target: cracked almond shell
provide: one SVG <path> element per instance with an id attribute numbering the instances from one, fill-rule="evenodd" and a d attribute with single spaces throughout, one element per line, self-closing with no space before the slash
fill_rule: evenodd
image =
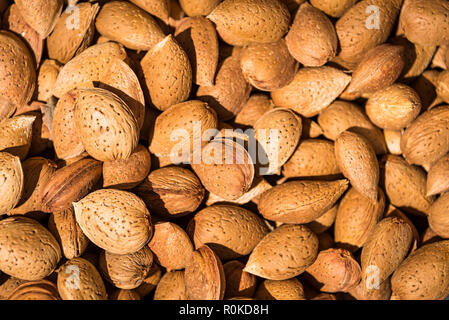
<path id="1" fill-rule="evenodd" d="M 152 235 L 150 215 L 143 201 L 132 193 L 120 190 L 108 189 L 101 189 L 91 193 L 78 202 L 73 203 L 76 219 L 84 234 L 95 244 L 99 247 L 112 253 L 119 254 L 126 254 L 135 252 L 139 250 L 148 243 Z"/>
<path id="2" fill-rule="evenodd" d="M 153 262 L 153 254 L 147 246 L 144 246 L 143 248 L 136 252 L 128 254 L 115 254 L 105 251 L 102 252 L 99 257 L 99 270 L 105 279 L 116 287 L 122 289 L 134 289 L 138 287 L 148 275 L 151 269 Z"/>
<path id="3" fill-rule="evenodd" d="M 327 66 L 310 68 L 301 68 L 296 74 L 294 78 L 289 84 L 282 88 L 271 92 L 271 97 L 276 106 L 281 107 L 289 108 L 303 116 L 309 118 L 317 115 L 332 103 L 343 91 L 351 81 L 351 76 L 337 69 Z"/>
<path id="4" fill-rule="evenodd" d="M 164 34 L 154 18 L 145 11 L 131 3 L 124 1 L 111 1 L 103 5 L 96 19 L 95 25 L 98 32 L 109 39 L 120 43 L 129 49 L 146 51 L 151 49 L 164 38 Z"/>
<path id="5" fill-rule="evenodd" d="M 276 186 L 264 192 L 259 199 L 258 208 L 263 217 L 266 219 L 278 222 L 301 224 L 312 222 L 334 206 L 334 205 L 348 187 L 348 181 L 344 179 L 333 181 L 317 181 L 307 180 L 287 182 Z"/>
<path id="6" fill-rule="evenodd" d="M 105 286 L 100 274 L 92 263 L 85 259 L 81 258 L 73 258 L 64 263 L 58 270 L 57 285 L 60 296 L 64 300 L 107 300 L 108 297 Z"/>
<path id="7" fill-rule="evenodd" d="M 206 245 L 204 245 L 193 252 L 190 260 L 185 269 L 184 273 L 186 290 L 188 299 L 193 300 L 222 300 L 225 292 L 225 276 L 222 264 L 220 260 L 213 250 Z"/>
<path id="8" fill-rule="evenodd" d="M 53 212 L 50 216 L 48 224 L 48 228 L 58 241 L 62 249 L 63 254 L 68 260 L 82 255 L 86 249 L 89 243 L 88 238 L 84 234 L 76 221 L 73 206 L 63 211 Z"/>
<path id="9" fill-rule="evenodd" d="M 266 235 L 255 248 L 250 255 L 244 271 L 268 280 L 285 280 L 299 275 L 305 271 L 316 259 L 318 252 L 318 237 L 305 226 L 299 225 L 282 225 Z"/>
<path id="10" fill-rule="evenodd" d="M 180 217 L 195 211 L 203 201 L 205 195 L 205 191 L 198 178 L 190 170 L 177 166 L 169 166 L 152 171 L 144 181 L 144 182 L 134 189 L 137 195 L 144 201 L 151 212 L 162 217 L 169 218 Z"/>
<path id="11" fill-rule="evenodd" d="M 212 86 L 215 81 L 215 76 L 218 64 L 219 50 L 218 38 L 216 33 L 215 28 L 211 22 L 205 18 L 201 17 L 184 18 L 177 27 L 174 35 L 176 40 L 185 51 L 192 66 L 193 82 L 201 86 Z"/>
<path id="12" fill-rule="evenodd" d="M 85 50 L 91 43 L 93 39 L 95 30 L 94 20 L 100 8 L 98 3 L 93 4 L 84 2 L 76 5 L 76 7 L 72 6 L 72 8 L 68 7 L 66 9 L 61 15 L 57 21 L 53 31 L 47 39 L 47 47 L 49 57 L 63 64 L 68 63 L 72 58 Z M 79 15 L 77 20 L 72 19 L 75 11 Z"/>
<path id="13" fill-rule="evenodd" d="M 221 259 L 225 260 L 234 259 L 243 256 L 248 255 L 261 240 L 269 231 L 266 225 L 260 217 L 248 210 L 236 206 L 228 205 L 213 205 L 200 211 L 194 216 L 189 225 L 189 231 L 196 247 L 198 248 L 205 244 L 209 246 Z"/>
<path id="14" fill-rule="evenodd" d="M 0 221 L 0 270 L 9 275 L 24 280 L 40 280 L 49 275 L 54 271 L 61 258 L 61 251 L 58 243 L 51 233 L 39 223 L 32 219 L 21 216 L 13 216 Z"/>
<path id="15" fill-rule="evenodd" d="M 217 31 L 223 40 L 227 43 L 234 46 L 244 46 L 253 43 L 269 43 L 278 41 L 285 35 L 288 30 L 290 19 L 290 14 L 287 7 L 278 0 L 224 0 L 206 17 L 216 24 Z"/>

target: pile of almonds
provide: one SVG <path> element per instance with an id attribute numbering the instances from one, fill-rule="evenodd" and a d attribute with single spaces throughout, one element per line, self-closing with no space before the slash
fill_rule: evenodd
<path id="1" fill-rule="evenodd" d="M 445 299 L 449 294 L 449 2 L 445 0 L 139 0 L 124 1 L 0 0 L 0 300 L 78 300 L 201 299 L 378 300 Z M 253 138 L 265 159 L 254 158 Z M 228 161 L 228 154 L 239 156 L 241 161 Z M 214 161 L 208 161 L 200 155 L 211 155 Z M 278 132 L 275 141 L 269 132 Z"/>

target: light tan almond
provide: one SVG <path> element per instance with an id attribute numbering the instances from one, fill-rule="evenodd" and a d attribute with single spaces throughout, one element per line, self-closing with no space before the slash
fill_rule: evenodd
<path id="1" fill-rule="evenodd" d="M 322 11 L 328 15 L 332 17 L 340 17 L 348 10 L 353 7 L 357 0 L 336 0 L 338 1 L 332 0 L 311 0 L 310 2 L 313 6 Z"/>
<path id="2" fill-rule="evenodd" d="M 381 165 L 382 171 L 382 178 L 386 193 L 392 205 L 396 206 L 406 212 L 416 214 L 423 215 L 427 215 L 434 200 L 434 197 L 426 196 L 426 175 L 425 171 L 418 167 L 410 165 L 401 157 L 392 155 L 388 155 L 383 160 Z"/>
<path id="3" fill-rule="evenodd" d="M 370 235 L 362 250 L 361 256 L 362 278 L 362 282 L 368 289 L 377 286 L 385 281 L 399 266 L 407 256 L 413 240 L 413 232 L 411 226 L 405 221 L 397 217 L 387 217 L 378 223 Z"/>
<path id="4" fill-rule="evenodd" d="M 55 284 L 47 280 L 42 280 L 38 281 L 33 281 L 25 283 L 16 288 L 11 294 L 7 300 L 60 300 L 59 294 L 57 288 Z"/>
<path id="5" fill-rule="evenodd" d="M 301 5 L 295 16 L 292 26 L 285 39 L 289 51 L 295 59 L 305 66 L 312 67 L 318 67 L 323 65 L 334 58 L 337 52 L 338 40 L 334 25 L 324 13 L 312 6 L 307 2 Z"/>
<path id="6" fill-rule="evenodd" d="M 38 89 L 39 93 L 37 98 L 42 101 L 48 101 L 53 95 L 53 88 L 54 86 L 61 67 L 55 60 L 46 59 L 42 64 L 39 71 L 38 80 Z"/>
<path id="7" fill-rule="evenodd" d="M 193 245 L 187 234 L 182 228 L 175 224 L 170 222 L 160 222 L 154 224 L 154 233 L 152 238 L 148 245 L 154 254 L 156 262 L 161 266 L 165 268 L 169 271 L 175 270 L 184 269 L 188 263 L 194 250 Z"/>
<path id="8" fill-rule="evenodd" d="M 174 105 L 157 117 L 154 127 L 154 131 L 150 143 L 149 151 L 159 156 L 170 157 L 172 161 L 182 162 L 186 161 L 190 163 L 192 154 L 199 148 L 207 144 L 208 140 L 203 139 L 205 134 L 212 129 L 216 129 L 218 124 L 217 116 L 215 112 L 207 103 L 196 100 L 192 100 Z M 199 131 L 197 135 L 195 130 Z"/>
<path id="9" fill-rule="evenodd" d="M 171 1 L 169 0 L 131 0 L 131 2 L 138 6 L 147 12 L 167 23 L 170 15 L 171 3 Z"/>
<path id="10" fill-rule="evenodd" d="M 339 56 L 341 59 L 354 66 L 362 59 L 365 53 L 376 46 L 385 42 L 391 32 L 401 8 L 403 0 L 363 0 L 351 7 L 336 23 L 336 29 L 341 48 Z"/>
<path id="11" fill-rule="evenodd" d="M 79 54 L 89 47 L 94 37 L 95 27 L 94 20 L 100 8 L 98 3 L 90 4 L 92 3 L 83 2 L 66 8 L 57 21 L 54 29 L 47 39 L 47 46 L 49 57 L 63 64 L 65 64 L 71 60 L 75 55 Z M 78 15 L 78 19 L 74 19 L 74 14 L 76 11 Z"/>
<path id="12" fill-rule="evenodd" d="M 59 293 L 63 300 L 107 300 L 107 292 L 103 280 L 94 265 L 87 260 L 82 258 L 75 258 L 68 261 L 58 269 L 58 273 L 57 284 Z"/>
<path id="13" fill-rule="evenodd" d="M 366 106 L 366 112 L 371 121 L 377 126 L 384 129 L 395 130 L 400 130 L 408 126 L 419 114 L 421 110 L 421 104 L 419 95 L 411 87 L 401 84 L 395 84 L 387 88 L 377 91 L 368 100 Z"/>
<path id="14" fill-rule="evenodd" d="M 267 44 L 253 44 L 243 48 L 240 54 L 240 65 L 245 79 L 254 87 L 260 90 L 267 91 L 271 91 L 279 89 L 285 86 L 292 81 L 297 70 L 297 63 L 288 51 L 285 40 L 282 39 L 276 42 Z"/>
<path id="15" fill-rule="evenodd" d="M 0 152 L 0 192 L 3 194 L 2 199 L 0 202 L 0 213 L 4 214 L 8 212 L 15 207 L 16 207 L 20 200 L 23 192 L 24 186 L 24 176 L 22 166 L 19 158 L 10 154 L 6 152 Z"/>
<path id="16" fill-rule="evenodd" d="M 427 192 L 427 196 L 431 196 L 445 192 L 449 191 L 449 178 L 448 174 L 449 170 L 449 155 L 445 155 L 440 159 L 433 165 L 431 167 L 429 171 L 428 171 L 426 188 Z"/>
<path id="17" fill-rule="evenodd" d="M 63 211 L 55 212 L 51 214 L 48 224 L 48 228 L 58 241 L 62 249 L 63 254 L 68 260 L 82 255 L 86 249 L 89 243 L 88 238 L 84 234 L 76 221 L 73 208 L 71 207 Z"/>
<path id="18" fill-rule="evenodd" d="M 259 286 L 255 294 L 255 298 L 259 300 L 305 300 L 306 298 L 303 286 L 302 285 L 299 280 L 295 278 L 283 280 L 264 280 Z"/>
<path id="19" fill-rule="evenodd" d="M 23 176 L 25 176 L 22 196 L 18 204 L 14 209 L 10 210 L 8 214 L 12 215 L 29 213 L 42 211 L 42 208 L 40 196 L 41 189 L 47 184 L 56 170 L 56 164 L 51 161 L 41 157 L 36 157 L 25 160 L 22 164 Z"/>
<path id="20" fill-rule="evenodd" d="M 72 159 L 81 155 L 85 150 L 83 145 L 78 135 L 74 119 L 74 111 L 76 104 L 77 94 L 77 90 L 72 90 L 64 94 L 58 102 L 54 111 L 52 125 L 52 132 L 53 144 L 57 157 L 61 159 Z"/>
<path id="21" fill-rule="evenodd" d="M 265 224 L 260 217 L 248 210 L 236 206 L 226 205 L 215 205 L 206 208 L 198 212 L 191 221 L 189 227 L 189 231 L 197 249 L 203 245 L 208 245 L 221 259 L 226 260 L 238 258 L 238 257 L 248 255 L 260 241 L 269 231 Z"/>
<path id="22" fill-rule="evenodd" d="M 286 34 L 290 20 L 290 15 L 287 7 L 281 2 L 277 0 L 224 0 L 206 17 L 216 24 L 218 33 L 225 42 L 234 46 L 244 46 L 253 43 L 269 43 L 278 41 Z"/>
<path id="23" fill-rule="evenodd" d="M 368 51 L 359 62 L 352 75 L 352 80 L 343 94 L 349 97 L 356 98 L 362 95 L 370 95 L 379 90 L 385 89 L 394 83 L 400 76 L 405 64 L 404 49 L 402 46 L 396 46 L 388 44 L 382 44 Z"/>
<path id="24" fill-rule="evenodd" d="M 322 139 L 308 139 L 300 141 L 300 142 L 296 150 L 288 161 L 284 164 L 282 172 L 284 177 L 293 178 L 328 178 L 338 176 L 341 172 L 336 161 L 333 142 Z"/>
<path id="25" fill-rule="evenodd" d="M 183 102 L 189 98 L 192 85 L 192 68 L 188 57 L 186 53 L 177 42 L 171 34 L 152 47 L 141 61 L 141 65 L 145 76 L 145 81 L 148 88 L 152 104 L 160 110 L 164 111 L 176 104 Z"/>
<path id="26" fill-rule="evenodd" d="M 148 275 L 153 263 L 153 255 L 151 251 L 148 247 L 145 246 L 136 252 L 129 254 L 115 254 L 105 251 L 100 254 L 98 263 L 99 267 L 99 270 L 105 279 L 116 287 L 122 289 L 132 289 L 137 288 Z"/>
<path id="27" fill-rule="evenodd" d="M 146 51 L 151 49 L 164 38 L 164 34 L 155 20 L 148 13 L 131 3 L 124 1 L 110 1 L 102 7 L 96 19 L 95 25 L 98 32 L 109 39 L 120 43 L 126 47 L 133 50 L 142 50 Z"/>
<path id="28" fill-rule="evenodd" d="M 281 107 L 290 108 L 294 111 L 305 117 L 312 117 L 318 114 L 332 103 L 344 90 L 351 80 L 351 76 L 341 71 L 331 67 L 324 66 L 316 68 L 304 68 L 300 69 L 291 82 L 286 86 L 278 90 L 272 91 L 271 96 L 275 105 Z"/>
<path id="29" fill-rule="evenodd" d="M 253 126 L 260 117 L 267 112 L 274 108 L 274 105 L 268 95 L 262 94 L 256 94 L 251 95 L 241 110 L 237 115 L 234 120 L 237 125 Z"/>
<path id="30" fill-rule="evenodd" d="M 449 4 L 443 0 L 409 0 L 404 2 L 400 17 L 402 25 L 402 27 L 407 38 L 412 42 L 424 45 L 445 45 L 449 40 L 449 28 L 446 27 L 449 22 Z"/>
<path id="31" fill-rule="evenodd" d="M 390 153 L 394 155 L 401 155 L 402 153 L 401 147 L 402 131 L 384 129 L 384 135 L 387 148 L 389 152 Z"/>
<path id="32" fill-rule="evenodd" d="M 219 0 L 180 0 L 179 3 L 183 11 L 189 16 L 205 16 L 212 12 L 215 7 L 222 1 Z"/>
<path id="33" fill-rule="evenodd" d="M 323 181 L 302 180 L 287 182 L 274 187 L 264 192 L 261 196 L 258 205 L 259 212 L 267 219 L 278 222 L 303 224 L 311 222 L 318 218 L 332 208 L 340 197 L 346 190 L 348 186 L 348 180 L 338 180 L 329 182 Z"/>
<path id="34" fill-rule="evenodd" d="M 330 209 L 318 218 L 311 222 L 307 224 L 307 228 L 308 226 L 312 231 L 318 235 L 326 231 L 334 224 L 336 217 L 338 209 L 338 205 L 335 205 Z"/>
<path id="35" fill-rule="evenodd" d="M 446 239 L 449 238 L 449 219 L 448 215 L 449 201 L 449 193 L 444 193 L 436 200 L 430 209 L 429 215 L 428 219 L 430 228 L 439 236 Z"/>
<path id="36" fill-rule="evenodd" d="M 393 295 L 402 300 L 443 300 L 449 293 L 449 284 L 446 276 L 449 272 L 449 241 L 441 241 L 423 246 L 409 256 L 400 266 L 394 274 L 391 280 Z"/>
<path id="37" fill-rule="evenodd" d="M 77 133 L 84 147 L 89 154 L 96 159 L 102 161 L 122 159 L 128 159 L 138 144 L 139 130 L 137 121 L 131 110 L 125 102 L 116 95 L 109 91 L 102 89 L 95 88 L 95 89 L 79 89 L 74 112 L 74 117 Z"/>
<path id="38" fill-rule="evenodd" d="M 226 287 L 225 298 L 238 297 L 251 297 L 255 294 L 257 280 L 255 276 L 244 271 L 244 264 L 236 260 L 233 260 L 228 262 L 223 265 L 226 281 Z"/>
<path id="39" fill-rule="evenodd" d="M 192 65 L 193 79 L 194 83 L 201 86 L 212 86 L 215 81 L 215 75 L 218 64 L 219 50 L 218 38 L 213 24 L 205 18 L 201 17 L 195 17 L 183 19 L 177 27 L 174 35 L 177 41 L 185 51 Z"/>
<path id="40" fill-rule="evenodd" d="M 215 85 L 211 86 L 200 86 L 197 92 L 197 99 L 207 102 L 210 106 L 214 108 L 220 120 L 226 121 L 231 119 L 240 112 L 249 98 L 251 90 L 251 86 L 244 78 L 240 65 L 240 61 L 238 56 L 230 56 L 219 64 L 215 81 Z"/>
<path id="41" fill-rule="evenodd" d="M 251 187 L 254 179 L 255 171 L 252 161 L 248 153 L 243 146 L 232 140 L 228 139 L 215 139 L 204 147 L 201 152 L 201 159 L 195 162 L 195 155 L 192 165 L 193 169 L 203 185 L 209 191 L 226 200 L 236 200 L 245 194 Z"/>
<path id="42" fill-rule="evenodd" d="M 102 81 L 102 76 L 109 67 L 110 62 L 115 58 L 123 60 L 127 57 L 125 49 L 120 44 L 113 42 L 105 42 L 107 43 L 98 44 L 90 47 L 65 64 L 61 70 L 56 81 L 53 94 L 60 99 L 66 92 L 76 88 L 80 88 L 93 87 L 93 82 Z"/>
<path id="43" fill-rule="evenodd" d="M 51 233 L 35 220 L 21 216 L 13 216 L 0 221 L 0 268 L 4 273 L 17 278 L 25 280 L 40 280 L 49 275 L 54 271 L 61 257 L 61 251 L 58 243 Z"/>
<path id="44" fill-rule="evenodd" d="M 188 300 L 185 282 L 185 271 L 172 271 L 164 274 L 156 288 L 154 296 L 154 300 Z"/>
<path id="45" fill-rule="evenodd" d="M 449 151 L 449 107 L 447 104 L 442 106 L 436 107 L 420 115 L 405 131 L 402 137 L 401 143 L 401 147 L 404 157 L 410 164 L 423 165 L 432 165 Z"/>
<path id="46" fill-rule="evenodd" d="M 190 260 L 185 269 L 185 281 L 186 291 L 188 299 L 197 300 L 222 300 L 224 296 L 226 283 L 225 276 L 222 264 L 217 255 L 207 246 L 205 245 L 193 252 Z"/>
<path id="47" fill-rule="evenodd" d="M 282 225 L 264 237 L 255 248 L 250 255 L 244 271 L 269 280 L 285 280 L 299 275 L 305 271 L 316 259 L 318 251 L 318 240 L 315 234 L 306 227 L 301 225 Z"/>
<path id="48" fill-rule="evenodd" d="M 354 188 L 350 188 L 349 190 L 342 199 L 338 208 L 334 226 L 334 238 L 338 247 L 344 248 L 352 252 L 354 252 L 363 246 L 379 221 L 383 218 L 385 207 L 385 195 L 379 187 L 379 196 L 376 202 L 371 201 L 360 193 Z"/>
<path id="49" fill-rule="evenodd" d="M 151 165 L 151 159 L 148 150 L 143 145 L 138 145 L 128 159 L 120 159 L 109 161 L 105 161 L 103 165 L 103 188 L 111 187 L 117 189 L 129 189 L 133 188 L 139 184 L 148 176 Z"/>
<path id="50" fill-rule="evenodd" d="M 27 155 L 31 145 L 33 124 L 37 117 L 33 115 L 20 115 L 9 119 L 4 120 L 1 124 L 0 131 L 0 150 L 2 151 L 11 153 L 13 155 L 18 156 L 21 160 L 25 159 Z"/>
<path id="51" fill-rule="evenodd" d="M 205 191 L 197 177 L 190 170 L 177 166 L 171 166 L 162 168 L 152 171 L 145 181 L 135 189 L 136 194 L 142 198 L 151 212 L 157 215 L 168 218 L 180 217 L 193 212 L 197 209 L 204 199 Z"/>
<path id="52" fill-rule="evenodd" d="M 386 152 L 386 147 L 384 138 L 381 131 L 371 123 L 360 107 L 352 103 L 343 101 L 336 101 L 319 115 L 318 122 L 322 129 L 325 137 L 332 140 L 336 140 L 341 133 L 349 129 L 362 135 L 370 142 L 377 154 L 382 154 Z"/>
<path id="53" fill-rule="evenodd" d="M 350 252 L 344 249 L 328 249 L 319 253 L 314 263 L 306 269 L 305 277 L 309 279 L 314 286 L 322 292 L 346 292 L 358 284 L 361 278 L 362 274 L 361 268 Z"/>
<path id="54" fill-rule="evenodd" d="M 44 38 L 26 22 L 24 18 L 21 14 L 20 10 L 16 4 L 12 4 L 4 14 L 2 21 L 4 29 L 12 31 L 22 36 L 34 53 L 34 57 L 37 65 L 39 65 L 42 57 L 44 45 Z"/>
<path id="55" fill-rule="evenodd" d="M 344 176 L 350 180 L 352 186 L 368 198 L 374 201 L 377 201 L 378 192 L 377 192 L 379 181 L 379 165 L 375 153 L 368 140 L 361 135 L 350 131 L 345 131 L 339 135 L 335 141 L 335 158 Z"/>
<path id="56" fill-rule="evenodd" d="M 262 147 L 268 161 L 268 173 L 274 173 L 279 172 L 280 169 L 294 153 L 300 139 L 302 131 L 302 122 L 301 117 L 297 116 L 291 109 L 277 108 L 266 113 L 254 124 L 255 136 L 259 144 L 259 147 Z"/>
<path id="57" fill-rule="evenodd" d="M 73 204 L 75 212 L 76 219 L 84 234 L 95 244 L 101 248 L 112 253 L 119 254 L 126 254 L 135 252 L 141 249 L 150 239 L 152 235 L 150 215 L 143 201 L 132 193 L 124 191 L 111 189 L 102 189 L 91 193 L 78 202 Z"/>
<path id="58" fill-rule="evenodd" d="M 30 51 L 24 42 L 17 36 L 11 32 L 1 30 L 0 35 L 0 120 L 10 117 L 16 109 L 21 107 L 27 103 L 31 98 L 34 92 L 36 79 L 35 64 L 34 60 Z"/>

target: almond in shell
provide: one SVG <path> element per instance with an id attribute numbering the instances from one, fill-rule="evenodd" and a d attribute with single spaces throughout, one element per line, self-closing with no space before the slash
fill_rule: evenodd
<path id="1" fill-rule="evenodd" d="M 95 25 L 98 32 L 109 39 L 121 43 L 126 47 L 133 50 L 141 50 L 148 51 L 164 38 L 164 34 L 155 20 L 148 13 L 131 3 L 126 1 L 111 1 L 103 5 L 96 19 Z"/>
<path id="2" fill-rule="evenodd" d="M 25 159 L 28 153 L 31 146 L 33 124 L 37 117 L 33 115 L 21 115 L 8 119 L 4 120 L 1 124 L 0 133 L 0 151 L 8 152 L 19 157 L 21 160 Z"/>
<path id="3" fill-rule="evenodd" d="M 217 35 L 214 26 L 208 19 L 201 17 L 184 18 L 177 27 L 174 35 L 177 41 L 185 51 L 192 65 L 193 79 L 194 83 L 201 86 L 212 86 L 215 81 L 215 75 L 218 63 L 219 53 L 219 48 Z"/>
<path id="4" fill-rule="evenodd" d="M 13 216 L 0 221 L 0 270 L 7 274 L 20 279 L 27 280 L 40 280 L 49 275 L 54 271 L 61 257 L 61 250 L 57 241 L 50 232 L 35 220 L 21 216 Z"/>
<path id="5" fill-rule="evenodd" d="M 45 38 L 50 34 L 53 29 L 62 10 L 63 4 L 63 0 L 14 0 L 19 9 L 21 14 L 24 18 L 27 23 L 34 29 L 44 38 Z"/>
<path id="6" fill-rule="evenodd" d="M 281 107 L 290 108 L 294 111 L 305 117 L 312 117 L 318 114 L 332 103 L 344 90 L 351 80 L 351 76 L 337 69 L 327 66 L 313 68 L 304 68 L 300 69 L 291 82 L 286 86 L 278 90 L 272 91 L 271 96 L 275 105 Z"/>
<path id="7" fill-rule="evenodd" d="M 243 256 L 248 255 L 268 232 L 268 228 L 260 217 L 246 209 L 235 206 L 227 205 L 215 205 L 205 208 L 196 214 L 190 223 L 189 227 L 189 231 L 197 249 L 205 244 L 215 251 L 219 257 L 224 260 L 234 259 Z"/>
<path id="8" fill-rule="evenodd" d="M 427 196 L 431 196 L 445 192 L 449 191 L 449 178 L 448 174 L 449 168 L 449 155 L 444 156 L 433 165 L 428 172 L 426 188 L 427 192 Z"/>
<path id="9" fill-rule="evenodd" d="M 224 296 L 226 283 L 225 276 L 222 264 L 217 255 L 208 246 L 204 245 L 193 252 L 190 260 L 185 269 L 185 284 L 187 296 L 189 299 L 198 300 L 222 300 Z"/>
<path id="10" fill-rule="evenodd" d="M 305 300 L 306 295 L 305 294 L 303 286 L 299 280 L 295 278 L 283 280 L 264 280 L 259 286 L 255 294 L 255 298 L 259 300 Z"/>
<path id="11" fill-rule="evenodd" d="M 41 101 L 48 101 L 53 95 L 53 88 L 55 84 L 58 75 L 61 68 L 60 64 L 54 60 L 46 59 L 40 67 L 38 78 L 38 99 Z"/>
<path id="12" fill-rule="evenodd" d="M 78 202 L 73 203 L 76 219 L 84 234 L 95 244 L 99 247 L 109 252 L 116 254 L 124 254 L 133 253 L 141 249 L 150 240 L 152 233 L 150 215 L 143 201 L 132 193 L 120 190 L 110 189 L 102 189 L 91 193 Z"/>
<path id="13" fill-rule="evenodd" d="M 41 280 L 39 281 L 33 281 L 25 283 L 21 285 L 12 292 L 8 299 L 9 300 L 60 300 L 58 290 L 54 283 L 47 280 Z"/>
<path id="14" fill-rule="evenodd" d="M 323 65 L 334 58 L 337 52 L 338 40 L 334 26 L 327 16 L 322 12 L 306 2 L 302 4 L 297 12 L 292 25 L 285 39 L 289 51 L 295 59 L 305 66 L 312 67 L 318 67 Z"/>
<path id="15" fill-rule="evenodd" d="M 348 180 L 324 181 L 303 180 L 287 182 L 274 187 L 264 192 L 261 196 L 258 205 L 259 211 L 264 218 L 277 222 L 302 224 L 311 222 L 318 218 L 332 208 L 340 197 L 348 187 Z"/>
<path id="16" fill-rule="evenodd" d="M 222 1 L 219 0 L 180 0 L 179 3 L 183 11 L 189 16 L 205 16 L 212 12 L 215 7 Z"/>
<path id="17" fill-rule="evenodd" d="M 285 280 L 299 275 L 305 271 L 316 259 L 318 252 L 318 237 L 305 226 L 299 225 L 282 225 L 265 236 L 259 243 L 250 255 L 244 271 L 269 280 Z"/>
<path id="18" fill-rule="evenodd" d="M 64 300 L 107 300 L 108 297 L 104 283 L 99 273 L 93 264 L 87 260 L 82 258 L 74 258 L 64 263 L 58 270 L 57 285 L 60 296 Z"/>
<path id="19" fill-rule="evenodd" d="M 353 7 L 357 0 L 337 0 L 339 1 L 331 0 L 311 0 L 310 3 L 316 8 L 322 11 L 328 15 L 332 17 L 340 17 L 348 10 Z"/>
<path id="20" fill-rule="evenodd" d="M 192 68 L 188 57 L 185 51 L 177 42 L 171 34 L 152 47 L 141 61 L 141 65 L 145 76 L 145 80 L 151 99 L 152 104 L 161 111 L 165 111 L 173 105 L 183 102 L 189 98 L 192 85 Z"/>
<path id="21" fill-rule="evenodd" d="M 0 213 L 4 214 L 8 212 L 15 207 L 16 207 L 20 200 L 23 192 L 24 186 L 24 175 L 22 165 L 19 158 L 10 154 L 6 152 L 0 152 L 0 191 L 2 194 L 2 200 L 0 203 Z"/>
<path id="22" fill-rule="evenodd" d="M 446 239 L 449 238 L 449 219 L 447 214 L 449 206 L 449 193 L 444 193 L 435 201 L 430 209 L 428 220 L 431 229 L 439 236 Z"/>
<path id="23" fill-rule="evenodd" d="M 188 299 L 185 282 L 185 271 L 171 271 L 173 272 L 168 272 L 164 274 L 156 288 L 154 296 L 154 300 L 186 300 Z"/>
<path id="24" fill-rule="evenodd" d="M 168 22 L 170 14 L 171 5 L 171 1 L 169 0 L 131 0 L 131 2 L 138 6 L 147 12 L 165 22 Z"/>
<path id="25" fill-rule="evenodd" d="M 217 31 L 223 40 L 227 43 L 234 46 L 244 46 L 253 43 L 269 43 L 279 41 L 288 30 L 290 19 L 290 14 L 287 7 L 278 0 L 224 0 L 206 17 L 216 24 Z"/>
<path id="26" fill-rule="evenodd" d="M 265 94 L 257 93 L 251 95 L 241 110 L 236 116 L 234 120 L 235 124 L 239 125 L 248 126 L 253 126 L 260 117 L 267 112 L 273 109 L 274 105 L 269 96 Z"/>

